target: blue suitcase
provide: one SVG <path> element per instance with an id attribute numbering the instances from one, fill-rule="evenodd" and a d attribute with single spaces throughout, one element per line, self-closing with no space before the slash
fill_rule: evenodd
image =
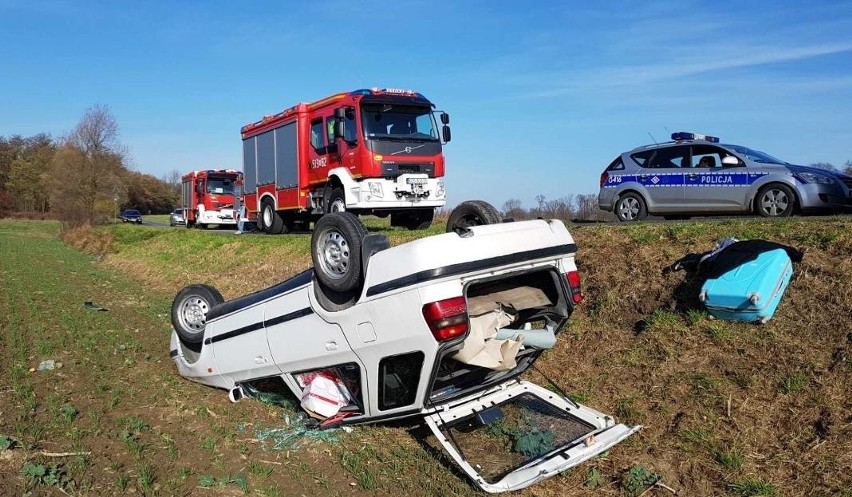
<path id="1" fill-rule="evenodd" d="M 791 260 L 786 251 L 782 249 L 775 249 L 758 254 L 757 258 L 746 262 L 716 277 L 708 278 L 702 287 L 699 297 L 712 317 L 725 320 L 766 323 L 772 317 L 781 299 L 793 273 Z"/>

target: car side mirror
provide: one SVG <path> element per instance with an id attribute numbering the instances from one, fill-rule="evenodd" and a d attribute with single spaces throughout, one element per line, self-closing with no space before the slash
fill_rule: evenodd
<path id="1" fill-rule="evenodd" d="M 445 124 L 442 128 L 442 135 L 444 143 L 446 143 L 450 142 L 451 138 L 451 134 L 450 127 L 446 125 Z"/>
<path id="2" fill-rule="evenodd" d="M 450 122 L 449 116 L 447 113 L 443 112 L 440 115 L 440 119 L 442 124 L 444 125 L 448 125 Z"/>
<path id="3" fill-rule="evenodd" d="M 739 159 L 734 156 L 729 155 L 722 158 L 721 162 L 723 167 L 735 167 L 741 165 L 741 163 Z"/>

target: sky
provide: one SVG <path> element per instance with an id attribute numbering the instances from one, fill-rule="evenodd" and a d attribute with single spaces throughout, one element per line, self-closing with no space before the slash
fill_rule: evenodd
<path id="1" fill-rule="evenodd" d="M 599 1 L 356 1 L 170 1 L 0 0 L 0 135 L 49 133 L 57 138 L 70 131 L 92 104 L 109 106 L 136 170 L 157 176 L 203 168 L 242 168 L 240 126 L 299 103 L 315 101 L 338 92 L 378 86 L 418 90 L 451 116 L 452 140 L 445 148 L 448 204 L 482 198 L 499 208 L 511 197 L 531 208 L 539 194 L 549 199 L 597 192 L 600 172 L 621 152 L 656 141 L 667 141 L 673 131 L 693 131 L 721 137 L 723 142 L 747 145 L 799 165 L 823 161 L 839 166 L 852 159 L 852 1 Z"/>

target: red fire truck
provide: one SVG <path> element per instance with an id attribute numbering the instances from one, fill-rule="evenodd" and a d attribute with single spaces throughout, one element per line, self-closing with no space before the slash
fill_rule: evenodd
<path id="1" fill-rule="evenodd" d="M 302 103 L 242 127 L 245 204 L 250 216 L 257 216 L 259 227 L 268 233 L 287 233 L 296 223 L 305 224 L 328 212 L 342 211 L 391 217 L 391 225 L 417 229 L 431 225 L 435 208 L 445 205 L 443 145 L 450 140 L 449 115 L 434 109 L 434 105 L 421 94 L 410 90 L 386 89 L 364 89 L 335 95 L 310 104 Z M 436 113 L 440 120 L 441 133 L 436 119 Z"/>
<path id="2" fill-rule="evenodd" d="M 188 173 L 182 177 L 181 204 L 187 228 L 195 226 L 205 228 L 211 225 L 235 225 L 236 221 L 234 217 L 234 198 L 236 185 L 241 176 L 241 172 L 231 169 L 218 169 L 216 170 L 201 170 Z"/>

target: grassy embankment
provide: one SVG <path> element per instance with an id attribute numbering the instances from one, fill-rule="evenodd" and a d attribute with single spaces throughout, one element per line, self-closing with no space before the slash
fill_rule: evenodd
<path id="1" fill-rule="evenodd" d="M 580 249 L 578 259 L 587 298 L 563 333 L 557 347 L 545 355 L 538 366 L 579 400 L 645 429 L 604 456 L 526 491 L 536 495 L 639 495 L 655 478 L 684 495 L 852 495 L 852 405 L 848 395 L 852 380 L 852 326 L 852 222 L 805 218 L 773 222 L 754 220 L 630 226 L 583 226 L 572 230 Z M 24 475 L 21 469 L 58 476 L 67 492 L 118 495 L 133 487 L 142 494 L 243 493 L 258 495 L 362 494 L 463 495 L 475 492 L 445 461 L 423 447 L 423 430 L 411 424 L 357 428 L 351 433 L 339 433 L 339 443 L 313 442 L 291 451 L 274 451 L 253 437 L 256 426 L 284 426 L 281 416 L 294 411 L 250 401 L 230 405 L 223 393 L 179 379 L 167 356 L 169 299 L 182 285 L 193 282 L 214 283 L 228 299 L 276 282 L 310 265 L 308 234 L 273 237 L 233 237 L 196 230 L 156 230 L 124 225 L 111 227 L 112 250 L 100 263 L 58 242 L 55 224 L 0 221 L 2 380 L 6 385 L 0 406 L 0 435 L 14 440 L 13 449 L 0 452 L 0 488 L 51 488 L 52 478 Z M 724 236 L 771 239 L 807 250 L 775 318 L 764 327 L 711 321 L 698 308 L 695 285 L 682 272 L 662 276 L 661 269 L 687 252 L 703 252 Z M 27 372 L 45 358 L 63 362 L 63 368 L 48 372 Z M 419 234 L 390 229 L 393 245 Z M 111 309 L 96 313 L 82 307 L 86 299 Z M 49 457 L 43 452 L 78 452 L 84 455 Z M 658 486 L 644 495 L 672 495 Z"/>

